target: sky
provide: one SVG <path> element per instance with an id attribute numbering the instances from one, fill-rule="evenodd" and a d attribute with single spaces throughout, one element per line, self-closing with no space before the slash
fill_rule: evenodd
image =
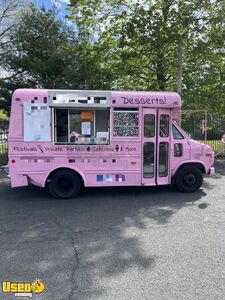
<path id="1" fill-rule="evenodd" d="M 43 3 L 46 9 L 48 9 L 52 8 L 53 4 L 54 5 L 58 8 L 59 12 L 59 16 L 63 17 L 67 12 L 65 11 L 66 7 L 69 2 L 69 0 L 34 0 L 38 6 L 42 6 Z"/>

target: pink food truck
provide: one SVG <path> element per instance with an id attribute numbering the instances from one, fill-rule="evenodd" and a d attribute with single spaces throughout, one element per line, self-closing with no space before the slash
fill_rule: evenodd
<path id="1" fill-rule="evenodd" d="M 138 186 L 175 185 L 180 192 L 193 192 L 202 186 L 203 174 L 213 174 L 214 153 L 209 146 L 193 140 L 182 130 L 178 124 L 181 107 L 181 99 L 179 94 L 171 92 L 148 92 L 118 91 L 25 89 L 19 89 L 13 92 L 8 142 L 9 150 L 9 175 L 12 187 L 26 186 L 32 184 L 42 187 L 48 187 L 53 196 L 59 198 L 66 198 L 75 197 L 79 192 L 82 186 L 88 187 L 125 186 Z"/>

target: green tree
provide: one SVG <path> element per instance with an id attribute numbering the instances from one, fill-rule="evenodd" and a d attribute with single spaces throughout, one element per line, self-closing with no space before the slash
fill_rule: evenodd
<path id="1" fill-rule="evenodd" d="M 21 15 L 18 26 L 11 31 L 10 38 L 11 44 L 4 47 L 8 54 L 3 57 L 2 65 L 8 76 L 0 81 L 1 90 L 0 97 L 8 100 L 1 103 L 1 107 L 5 110 L 9 110 L 10 96 L 13 90 L 20 87 L 32 87 L 66 89 L 93 89 L 108 88 L 111 77 L 105 69 L 101 72 L 101 66 L 97 63 L 99 60 L 97 51 L 92 51 L 92 44 L 75 35 L 75 31 L 61 20 L 56 19 L 55 10 L 48 10 L 47 12 L 43 6 L 40 10 L 33 4 Z"/>
<path id="2" fill-rule="evenodd" d="M 3 78 L 11 76 L 4 69 L 2 66 L 2 63 L 7 54 L 11 51 L 12 43 L 10 39 L 10 35 L 13 29 L 15 29 L 18 23 L 17 18 L 21 11 L 25 6 L 28 2 L 25 0 L 20 0 L 16 1 L 12 0 L 0 0 L 0 9 L 1 7 L 0 14 L 0 108 L 7 109 L 7 103 L 6 98 L 9 97 L 7 89 L 5 84 Z"/>
<path id="3" fill-rule="evenodd" d="M 67 67 L 71 61 L 71 48 L 76 44 L 74 36 L 70 29 L 59 20 L 55 20 L 55 12 L 52 10 L 46 11 L 43 6 L 40 10 L 32 4 L 21 16 L 18 27 L 11 33 L 10 37 L 13 42 L 14 47 L 6 57 L 4 61 L 4 68 L 11 73 L 18 75 L 22 74 L 21 78 L 29 85 L 50 88 L 61 87 L 65 85 Z"/>
<path id="4" fill-rule="evenodd" d="M 224 41 L 222 37 L 224 32 L 224 12 L 224 1 L 202 1 L 198 0 L 188 1 L 163 0 L 159 1 L 124 1 L 118 0 L 112 1 L 106 0 L 102 1 L 90 0 L 71 0 L 71 7 L 72 17 L 76 22 L 82 36 L 93 43 L 93 49 L 97 49 L 105 62 L 104 66 L 107 70 L 111 69 L 112 73 L 117 75 L 111 85 L 111 88 L 145 90 L 177 90 L 181 92 L 181 83 L 183 96 L 189 105 L 192 98 L 192 107 L 209 104 L 204 102 L 204 94 L 210 85 L 210 81 L 213 79 L 211 65 L 215 70 L 215 74 L 220 72 L 223 63 L 222 48 L 224 52 Z M 222 97 L 221 86 L 218 91 L 218 97 Z M 197 96 L 200 92 L 202 96 L 202 102 Z M 212 40 L 214 36 L 214 43 L 212 48 Z M 220 100 L 219 106 L 223 105 Z M 220 36 L 219 40 L 215 36 Z M 217 74 L 217 80 L 220 80 Z"/>
<path id="5" fill-rule="evenodd" d="M 207 19 L 205 34 L 186 49 L 186 58 L 184 72 L 184 87 L 185 108 L 202 108 L 221 115 L 225 115 L 225 103 L 224 99 L 225 89 L 225 42 L 224 38 L 225 34 L 225 28 L 224 24 L 225 16 L 225 1 L 216 1 L 215 4 L 210 7 L 210 12 Z"/>
<path id="6" fill-rule="evenodd" d="M 17 18 L 21 11 L 25 6 L 27 4 L 27 0 L 20 0 L 16 1 L 12 0 L 0 0 L 0 9 L 1 7 L 0 14 L 0 52 L 3 57 L 4 53 L 3 51 L 5 45 L 11 43 L 10 38 L 10 34 L 12 29 L 16 27 L 17 23 Z"/>
<path id="7" fill-rule="evenodd" d="M 28 9 L 21 14 L 17 27 L 10 31 L 10 43 L 5 44 L 3 49 L 6 54 L 2 59 L 2 67 L 8 75 L 0 80 L 1 92 L 0 98 L 8 100 L 5 102 L 1 102 L 2 108 L 9 111 L 10 94 L 15 88 L 22 87 L 66 88 L 71 87 L 71 72 L 72 68 L 75 64 L 74 59 L 74 48 L 77 44 L 73 32 L 61 20 L 56 20 L 54 10 L 46 11 L 44 7 L 39 10 L 35 5 L 31 4 Z"/>

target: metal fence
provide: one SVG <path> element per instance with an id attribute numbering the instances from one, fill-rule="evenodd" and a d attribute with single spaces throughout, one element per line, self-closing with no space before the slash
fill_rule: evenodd
<path id="1" fill-rule="evenodd" d="M 8 121 L 0 119 L 0 165 L 6 164 L 7 162 L 8 145 L 7 140 L 8 142 Z"/>
<path id="2" fill-rule="evenodd" d="M 225 118 L 220 117 L 220 116 L 208 113 L 203 110 L 193 111 L 182 111 L 181 125 L 184 130 L 190 135 L 190 137 L 198 141 L 204 142 L 212 147 L 217 157 L 225 158 Z"/>
<path id="3" fill-rule="evenodd" d="M 225 158 L 225 118 L 220 117 L 216 115 L 210 114 L 203 110 L 193 111 L 182 111 L 181 125 L 184 130 L 189 134 L 191 138 L 205 143 L 211 146 L 215 152 L 217 157 Z M 7 143 L 8 139 L 8 128 L 9 124 L 8 121 L 0 119 L 0 165 L 7 163 L 7 159 L 8 145 Z M 223 135 L 224 137 L 224 143 L 223 140 Z"/>

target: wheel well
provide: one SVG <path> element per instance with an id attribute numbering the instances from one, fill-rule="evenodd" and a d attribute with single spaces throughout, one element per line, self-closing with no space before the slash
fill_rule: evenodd
<path id="1" fill-rule="evenodd" d="M 185 163 L 183 164 L 179 167 L 174 175 L 173 175 L 171 183 L 171 186 L 173 186 L 175 182 L 176 176 L 180 169 L 186 166 L 194 166 L 198 168 L 202 173 L 203 174 L 205 174 L 206 173 L 204 165 L 203 165 L 200 163 Z"/>
<path id="2" fill-rule="evenodd" d="M 181 165 L 178 169 L 176 173 L 183 167 L 188 166 L 195 166 L 197 168 L 204 174 L 206 173 L 204 165 L 203 165 L 200 163 L 185 163 Z"/>
<path id="3" fill-rule="evenodd" d="M 54 169 L 54 170 L 50 172 L 46 180 L 45 185 L 51 180 L 51 176 L 57 172 L 61 170 L 71 171 L 75 174 L 80 178 L 81 185 L 83 186 L 84 184 L 83 178 L 82 177 L 78 172 L 73 169 L 69 168 L 62 167 L 60 168 Z"/>

